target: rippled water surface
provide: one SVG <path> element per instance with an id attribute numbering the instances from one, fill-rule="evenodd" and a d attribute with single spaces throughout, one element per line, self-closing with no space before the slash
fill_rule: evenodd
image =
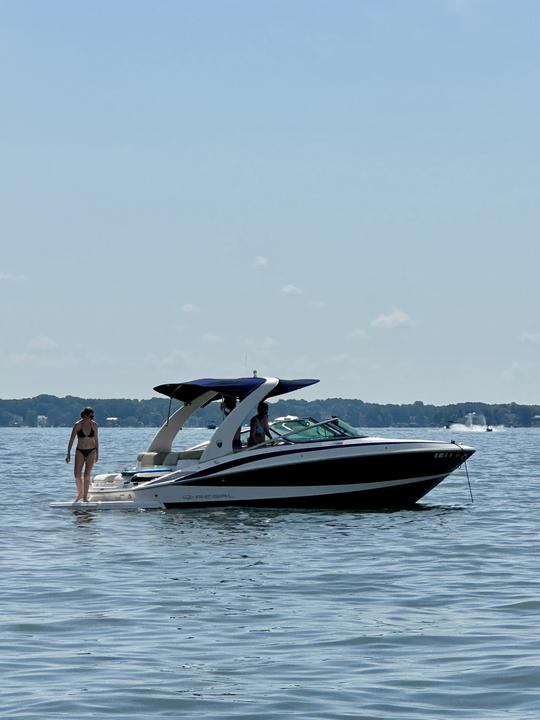
<path id="1" fill-rule="evenodd" d="M 452 433 L 444 430 L 380 431 L 376 434 L 464 440 L 478 449 L 468 464 L 475 503 L 471 504 L 465 472 L 459 471 L 426 497 L 416 510 L 390 512 L 296 511 L 246 509 L 80 513 L 49 509 L 48 502 L 75 496 L 71 470 L 64 461 L 69 429 L 0 429 L 1 571 L 0 716 L 11 718 L 238 718 L 375 719 L 379 720 L 475 718 L 518 720 L 540 717 L 540 559 L 539 526 L 540 430 L 509 429 L 491 433 Z M 148 429 L 101 429 L 102 471 L 128 466 L 154 433 Z M 209 434 L 204 430 L 186 430 L 182 440 L 189 445 Z"/>

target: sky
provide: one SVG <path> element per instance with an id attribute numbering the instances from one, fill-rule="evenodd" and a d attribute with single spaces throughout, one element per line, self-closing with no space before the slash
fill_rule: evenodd
<path id="1" fill-rule="evenodd" d="M 341 397 L 384 403 L 513 402 L 540 405 L 540 317 L 538 309 L 540 151 L 540 3 L 532 0 L 211 0 L 0 0 L 0 398 L 23 398 L 45 393 L 61 396 L 149 398 L 156 384 L 210 377 L 268 376 L 320 378 L 320 383 L 296 395 L 307 399 Z"/>

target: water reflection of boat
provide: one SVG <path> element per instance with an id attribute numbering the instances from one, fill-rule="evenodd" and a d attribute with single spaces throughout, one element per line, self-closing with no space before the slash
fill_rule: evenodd
<path id="1" fill-rule="evenodd" d="M 139 455 L 136 467 L 128 471 L 96 476 L 91 483 L 88 507 L 105 508 L 122 507 L 161 508 L 242 505 L 247 506 L 326 507 L 361 508 L 410 506 L 436 486 L 473 454 L 473 448 L 453 442 L 367 437 L 336 417 L 320 421 L 309 418 L 286 417 L 272 423 L 270 427 L 271 438 L 253 447 L 247 447 L 245 432 L 241 449 L 233 450 L 233 439 L 237 430 L 261 401 L 311 385 L 318 380 L 288 380 L 255 377 L 235 379 L 204 379 L 158 386 L 154 390 L 184 403 L 159 430 L 146 451 Z M 194 412 L 211 402 L 225 397 L 235 398 L 237 405 L 224 419 L 208 441 L 179 452 L 171 450 L 174 438 Z M 68 503 L 56 504 L 67 508 Z"/>

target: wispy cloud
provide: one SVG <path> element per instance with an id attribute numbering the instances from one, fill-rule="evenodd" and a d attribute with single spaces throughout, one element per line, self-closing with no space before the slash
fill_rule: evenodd
<path id="1" fill-rule="evenodd" d="M 202 335 L 201 338 L 204 342 L 209 343 L 213 343 L 218 344 L 223 342 L 224 338 L 223 337 L 213 333 L 207 332 Z"/>
<path id="2" fill-rule="evenodd" d="M 303 291 L 295 285 L 290 284 L 282 287 L 281 290 L 282 293 L 288 295 L 297 295 L 295 296 L 301 295 Z"/>
<path id="3" fill-rule="evenodd" d="M 262 256 L 258 256 L 255 258 L 254 265 L 257 267 L 262 267 L 267 265 L 268 264 L 268 260 L 266 257 Z"/>
<path id="4" fill-rule="evenodd" d="M 310 306 L 315 307 L 313 308 L 319 309 L 323 308 L 327 306 L 327 302 L 323 300 L 314 300 L 309 302 Z"/>
<path id="5" fill-rule="evenodd" d="M 245 345 L 251 348 L 255 348 L 265 350 L 275 347 L 279 345 L 279 341 L 271 336 L 266 336 L 262 338 L 246 338 L 244 342 Z"/>
<path id="6" fill-rule="evenodd" d="M 353 357 L 350 353 L 346 352 L 334 354 L 328 357 L 328 362 L 331 364 L 346 364 L 350 363 Z"/>
<path id="7" fill-rule="evenodd" d="M 185 303 L 181 308 L 182 312 L 187 313 L 191 313 L 198 312 L 199 308 L 193 304 L 191 303 Z"/>
<path id="8" fill-rule="evenodd" d="M 390 329 L 401 327 L 410 326 L 412 323 L 411 318 L 403 311 L 396 309 L 389 314 L 381 314 L 371 322 L 371 327 Z"/>
<path id="9" fill-rule="evenodd" d="M 536 362 L 526 362 L 524 363 L 514 363 L 502 372 L 502 377 L 505 382 L 523 385 L 530 387 L 536 383 L 540 368 L 540 364 Z"/>
<path id="10" fill-rule="evenodd" d="M 532 332 L 523 332 L 520 337 L 520 341 L 533 344 L 540 344 L 540 333 Z"/>
<path id="11" fill-rule="evenodd" d="M 72 367 L 80 363 L 80 359 L 70 353 L 61 355 L 24 352 L 9 352 L 0 359 L 1 364 L 8 367 L 25 367 L 37 369 L 42 368 L 52 367 L 56 368 L 61 367 Z"/>
<path id="12" fill-rule="evenodd" d="M 11 352 L 6 355 L 4 361 L 5 365 L 9 366 L 18 367 L 33 366 L 37 364 L 39 360 L 38 356 L 34 354 L 30 353 L 23 353 Z"/>
<path id="13" fill-rule="evenodd" d="M 468 8 L 466 7 L 470 4 L 470 0 L 446 0 L 447 7 L 452 11 L 457 13 L 461 13 L 465 12 Z"/>
<path id="14" fill-rule="evenodd" d="M 5 281 L 7 282 L 11 281 L 15 281 L 24 279 L 24 277 L 25 276 L 16 274 L 9 272 L 0 271 L 0 281 Z"/>
<path id="15" fill-rule="evenodd" d="M 357 340 L 362 340 L 368 338 L 368 335 L 366 331 L 360 328 L 356 328 L 347 333 L 347 337 L 348 339 Z"/>
<path id="16" fill-rule="evenodd" d="M 55 349 L 57 347 L 57 343 L 51 338 L 47 336 L 38 336 L 33 338 L 29 341 L 28 346 L 31 350 L 42 351 L 47 351 Z"/>
<path id="17" fill-rule="evenodd" d="M 174 351 L 169 354 L 164 356 L 153 353 L 147 355 L 146 359 L 149 364 L 157 368 L 165 368 L 184 367 L 189 358 L 188 354 L 182 351 Z"/>

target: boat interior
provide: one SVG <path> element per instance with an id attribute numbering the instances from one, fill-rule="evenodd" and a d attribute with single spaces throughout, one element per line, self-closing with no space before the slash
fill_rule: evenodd
<path id="1" fill-rule="evenodd" d="M 342 420 L 336 417 L 320 421 L 310 417 L 302 418 L 288 416 L 284 418 L 278 418 L 269 425 L 273 438 L 249 449 L 251 450 L 275 445 L 342 440 L 365 437 L 354 428 Z M 137 457 L 137 467 L 141 469 L 156 468 L 175 468 L 180 462 L 189 461 L 200 461 L 206 448 L 210 441 L 185 450 L 155 451 L 141 452 Z M 249 429 L 245 428 L 241 433 L 242 449 L 247 449 L 247 441 L 249 434 Z"/>

